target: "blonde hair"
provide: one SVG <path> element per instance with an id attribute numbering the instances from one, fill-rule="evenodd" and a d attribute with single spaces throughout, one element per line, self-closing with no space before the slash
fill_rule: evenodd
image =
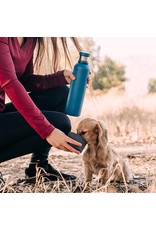
<path id="1" fill-rule="evenodd" d="M 42 62 L 45 57 L 46 56 L 48 64 L 51 64 L 52 68 L 52 69 L 54 72 L 58 71 L 58 70 L 60 63 L 61 55 L 60 51 L 62 51 L 63 50 L 65 62 L 67 64 L 72 68 L 70 51 L 69 49 L 69 45 L 67 41 L 68 39 L 67 37 L 38 37 L 37 39 L 36 50 L 35 54 L 36 54 L 34 65 L 36 72 L 39 72 L 41 67 Z M 83 50 L 78 39 L 79 38 L 72 37 L 71 36 L 69 40 L 73 43 L 78 52 L 82 50 Z"/>

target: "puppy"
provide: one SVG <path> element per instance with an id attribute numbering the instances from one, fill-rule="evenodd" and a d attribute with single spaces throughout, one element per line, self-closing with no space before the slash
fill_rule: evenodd
<path id="1" fill-rule="evenodd" d="M 119 181 L 123 181 L 124 177 L 127 182 L 131 181 L 133 177 L 125 161 L 112 149 L 110 147 L 108 143 L 107 135 L 107 131 L 103 124 L 100 122 L 93 119 L 87 118 L 80 122 L 77 128 L 77 132 L 78 134 L 83 136 L 83 137 L 86 141 L 88 145 L 87 149 L 85 150 L 84 151 L 83 158 L 84 166 L 85 182 L 87 183 L 91 183 L 93 174 L 98 175 L 99 179 L 100 182 L 104 185 L 111 176 L 113 176 L 113 180 Z"/>

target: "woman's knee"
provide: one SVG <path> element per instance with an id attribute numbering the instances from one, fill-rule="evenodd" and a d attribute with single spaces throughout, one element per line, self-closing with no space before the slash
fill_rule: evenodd
<path id="1" fill-rule="evenodd" d="M 58 112 L 48 111 L 42 111 L 45 116 L 51 124 L 55 126 L 57 128 L 64 132 L 66 134 L 68 134 L 71 130 L 71 123 L 69 118 L 66 114 Z"/>
<path id="2" fill-rule="evenodd" d="M 63 121 L 60 128 L 65 134 L 68 134 L 71 130 L 71 124 L 70 120 L 67 115 L 64 115 L 64 122 L 62 118 L 62 122 Z"/>

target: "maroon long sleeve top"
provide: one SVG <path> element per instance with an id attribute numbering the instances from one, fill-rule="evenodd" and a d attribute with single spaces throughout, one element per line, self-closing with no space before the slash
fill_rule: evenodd
<path id="1" fill-rule="evenodd" d="M 45 139 L 55 128 L 46 118 L 34 103 L 27 92 L 34 90 L 40 90 L 52 88 L 60 86 L 67 84 L 62 71 L 57 72 L 52 74 L 42 76 L 33 74 L 33 53 L 35 48 L 36 42 L 36 38 L 28 38 L 21 48 L 17 38 L 2 38 L 1 36 L 0 41 L 0 113 L 5 110 L 5 92 L 10 99 L 13 104 L 19 112 L 35 131 L 40 135 L 42 139 Z"/>

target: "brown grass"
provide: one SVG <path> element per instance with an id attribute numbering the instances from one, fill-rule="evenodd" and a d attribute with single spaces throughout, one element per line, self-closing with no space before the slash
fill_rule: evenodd
<path id="1" fill-rule="evenodd" d="M 0 192 L 19 193 L 87 193 L 91 193 L 108 192 L 112 193 L 120 192 L 147 193 L 156 192 L 156 174 L 155 170 L 156 162 L 156 121 L 155 117 L 156 111 L 156 95 L 150 95 L 143 97 L 131 98 L 121 95 L 112 95 L 108 94 L 106 95 L 92 96 L 88 95 L 86 96 L 81 117 L 70 117 L 72 123 L 73 131 L 76 131 L 76 128 L 79 121 L 87 117 L 92 117 L 96 119 L 104 120 L 107 124 L 109 141 L 113 148 L 125 157 L 129 164 L 135 176 L 134 182 L 130 184 L 122 183 L 112 183 L 110 179 L 108 181 L 105 186 L 100 187 L 96 182 L 96 178 L 93 178 L 93 186 L 86 189 L 83 183 L 84 179 L 82 160 L 82 154 L 78 156 L 73 153 L 64 152 L 53 149 L 50 154 L 49 161 L 56 168 L 61 171 L 75 174 L 78 179 L 73 183 L 64 181 L 48 182 L 43 182 L 42 180 L 38 180 L 35 184 L 26 183 L 24 174 L 24 170 L 29 163 L 30 155 L 22 157 L 5 162 L 0 165 L 0 171 L 2 171 L 5 180 L 5 184 L 0 186 Z"/>

